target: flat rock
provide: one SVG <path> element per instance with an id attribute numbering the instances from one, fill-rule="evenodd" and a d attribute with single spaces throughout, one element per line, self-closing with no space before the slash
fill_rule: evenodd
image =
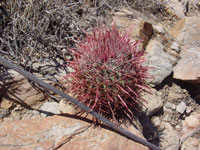
<path id="1" fill-rule="evenodd" d="M 71 115 L 67 116 L 55 116 L 57 115 L 45 118 L 39 118 L 20 120 L 17 121 L 3 122 L 0 127 L 0 150 L 45 150 L 49 149 L 54 150 L 52 149 L 61 150 L 129 150 L 133 148 L 136 150 L 148 150 L 148 148 L 142 145 L 128 139 L 106 128 L 102 127 L 103 128 L 97 127 L 95 128 L 91 126 L 90 121 L 86 119 L 74 119 L 77 118 Z M 131 132 L 141 137 L 143 137 L 141 133 L 132 126 L 128 127 L 128 129 Z"/>

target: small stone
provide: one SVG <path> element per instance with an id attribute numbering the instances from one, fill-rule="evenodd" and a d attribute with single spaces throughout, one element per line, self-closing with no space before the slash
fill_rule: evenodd
<path id="1" fill-rule="evenodd" d="M 165 32 L 162 26 L 158 25 L 153 25 L 153 27 L 157 32 L 161 33 L 165 33 Z"/>
<path id="2" fill-rule="evenodd" d="M 6 109 L 0 109 L 0 119 L 2 119 L 7 116 L 10 112 Z"/>
<path id="3" fill-rule="evenodd" d="M 181 87 L 173 83 L 172 86 L 169 91 L 168 96 L 168 101 L 173 101 L 171 102 L 175 101 L 180 100 L 183 98 L 182 91 Z"/>
<path id="4" fill-rule="evenodd" d="M 171 49 L 175 50 L 176 52 L 180 52 L 180 50 L 179 46 L 180 46 L 177 42 L 173 42 L 171 46 Z"/>
<path id="5" fill-rule="evenodd" d="M 192 112 L 192 108 L 191 107 L 187 107 L 186 109 L 186 113 L 189 114 Z"/>
<path id="6" fill-rule="evenodd" d="M 174 110 L 176 109 L 176 105 L 170 102 L 167 102 L 164 107 L 165 108 L 169 109 Z"/>
<path id="7" fill-rule="evenodd" d="M 69 104 L 68 104 L 66 100 L 62 99 L 59 103 L 59 109 L 61 113 L 65 113 L 74 114 L 75 112 L 75 110 L 73 106 Z"/>
<path id="8" fill-rule="evenodd" d="M 42 111 L 42 116 L 46 116 L 44 117 L 49 116 L 56 114 L 60 114 L 59 108 L 58 107 L 58 103 L 56 102 L 48 102 L 44 103 L 40 108 L 40 111 Z"/>
<path id="9" fill-rule="evenodd" d="M 153 117 L 151 120 L 153 124 L 155 127 L 159 127 L 161 123 L 161 119 L 158 117 Z"/>
<path id="10" fill-rule="evenodd" d="M 167 122 L 171 122 L 172 118 L 173 118 L 173 114 L 171 113 L 166 113 L 165 115 L 164 113 L 163 120 L 163 121 Z"/>
<path id="11" fill-rule="evenodd" d="M 179 131 L 183 128 L 182 127 L 179 123 L 178 125 L 175 126 L 177 127 L 175 127 L 177 131 Z"/>
<path id="12" fill-rule="evenodd" d="M 182 101 L 178 106 L 177 104 L 176 111 L 179 112 L 181 114 L 183 114 L 187 107 L 185 103 Z"/>

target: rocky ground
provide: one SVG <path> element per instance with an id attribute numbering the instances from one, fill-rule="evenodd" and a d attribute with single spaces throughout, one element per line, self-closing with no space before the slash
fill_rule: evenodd
<path id="1" fill-rule="evenodd" d="M 139 136 L 159 146 L 168 150 L 200 150 L 200 0 L 181 0 L 164 1 L 164 4 L 157 0 L 153 11 L 151 7 L 143 7 L 139 0 L 134 3 L 117 7 L 112 6 L 110 3 L 106 3 L 106 7 L 112 7 L 112 9 L 106 9 L 105 14 L 101 15 L 100 19 L 104 16 L 107 20 L 107 24 L 111 25 L 115 22 L 120 30 L 129 32 L 133 40 L 140 39 L 144 40 L 140 47 L 145 51 L 146 60 L 150 60 L 145 64 L 153 68 L 149 71 L 155 78 L 147 81 L 151 87 L 152 94 L 144 93 L 143 97 L 148 101 L 138 118 L 135 122 L 136 126 L 125 126 L 126 129 Z M 19 74 L 12 70 L 0 66 L 1 68 L 0 94 L 1 98 L 0 109 L 0 150 L 64 150 L 68 149 L 79 150 L 83 150 L 87 149 L 92 150 L 126 150 L 134 148 L 136 150 L 145 150 L 149 148 L 127 139 L 103 125 L 99 127 L 94 127 L 91 123 L 91 117 L 84 118 L 73 115 L 74 109 L 66 103 L 67 102 L 58 96 L 43 90 L 29 81 Z M 57 83 L 66 73 L 62 68 L 57 71 L 55 61 L 49 60 L 44 63 L 37 62 L 33 65 L 35 70 L 39 70 L 46 74 L 54 72 L 52 76 L 43 76 L 38 72 L 33 73 L 38 77 L 48 83 L 60 88 L 66 83 Z M 95 7 L 90 0 L 88 1 L 92 11 Z M 56 61 L 63 65 L 63 60 L 58 57 Z"/>

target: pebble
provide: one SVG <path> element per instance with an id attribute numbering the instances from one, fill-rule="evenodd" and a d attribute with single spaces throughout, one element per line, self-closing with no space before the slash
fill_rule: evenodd
<path id="1" fill-rule="evenodd" d="M 59 107 L 57 102 L 47 102 L 43 104 L 40 108 L 40 109 L 42 112 L 41 111 L 42 115 L 42 116 L 46 117 L 47 116 L 52 116 L 54 114 L 60 114 Z"/>
<path id="2" fill-rule="evenodd" d="M 187 107 L 185 103 L 182 101 L 181 103 L 177 105 L 176 110 L 178 112 L 181 114 L 183 114 Z"/>

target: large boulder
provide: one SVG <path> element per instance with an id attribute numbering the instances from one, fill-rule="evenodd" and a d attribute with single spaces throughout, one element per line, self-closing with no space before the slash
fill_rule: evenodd
<path id="1" fill-rule="evenodd" d="M 68 115 L 64 116 L 55 116 L 44 118 L 37 118 L 31 119 L 21 120 L 10 122 L 5 122 L 1 124 L 0 129 L 0 138 L 1 136 L 0 145 L 0 150 L 45 150 L 49 149 L 54 150 L 112 150 L 129 150 L 134 148 L 134 150 L 148 150 L 148 148 L 142 145 L 128 139 L 110 130 L 105 127 L 97 127 L 95 128 L 91 126 L 90 121 L 86 119 L 80 118 L 75 119 L 76 117 L 72 115 Z M 142 134 L 132 126 L 126 128 L 131 132 L 143 138 Z"/>

